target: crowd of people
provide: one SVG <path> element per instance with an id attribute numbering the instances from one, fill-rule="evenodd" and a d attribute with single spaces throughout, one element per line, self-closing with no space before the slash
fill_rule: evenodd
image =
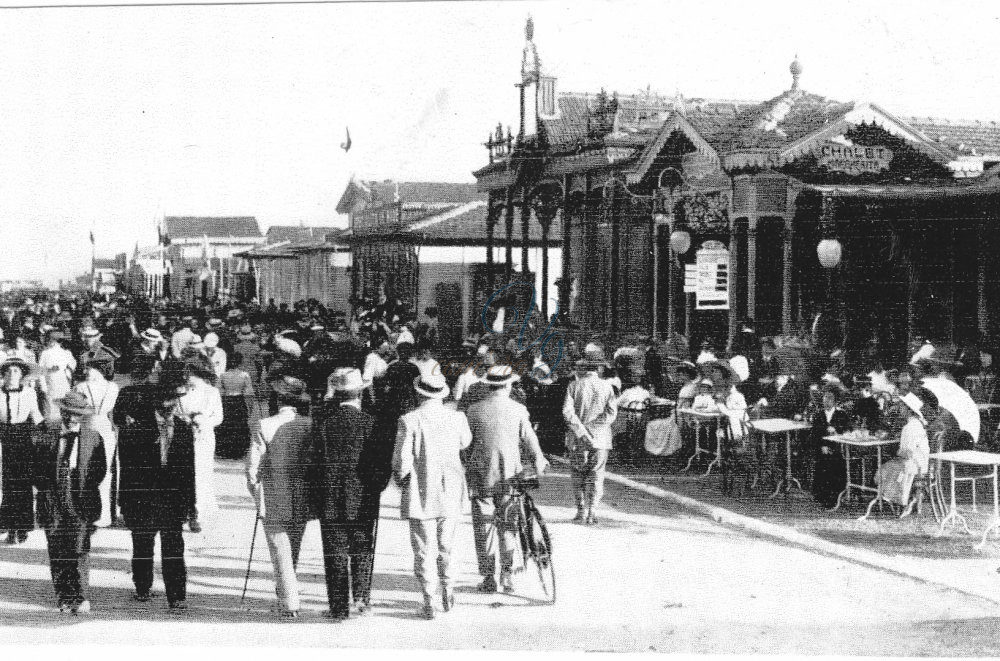
<path id="1" fill-rule="evenodd" d="M 346 318 L 311 300 L 288 306 L 181 304 L 124 297 L 96 302 L 85 297 L 8 300 L 0 313 L 0 527 L 9 545 L 23 544 L 35 528 L 45 530 L 58 609 L 72 614 L 89 611 L 87 562 L 92 534 L 99 527 L 120 526 L 131 531 L 134 598 L 142 603 L 152 599 L 155 538 L 159 535 L 166 602 L 173 611 L 187 608 L 186 534 L 199 534 L 217 524 L 215 457 L 245 461 L 246 481 L 273 560 L 278 614 L 294 619 L 301 610 L 296 569 L 308 521 L 319 519 L 331 619 L 371 613 L 371 582 L 382 493 L 393 480 L 401 491 L 401 516 L 408 521 L 416 577 L 423 597 L 418 612 L 429 619 L 456 606 L 451 557 L 456 526 L 469 501 L 482 592 L 513 591 L 514 531 L 501 514 L 510 501 L 508 482 L 524 470 L 543 473 L 548 452 L 567 456 L 578 524 L 599 523 L 605 470 L 612 451 L 635 457 L 634 429 L 624 422 L 632 405 L 671 401 L 679 408 L 712 408 L 724 412 L 729 439 L 745 437 L 749 417 L 807 418 L 814 429 L 795 449 L 795 460 L 807 468 L 817 501 L 832 506 L 846 478 L 839 448 L 823 437 L 861 426 L 901 437 L 898 457 L 884 464 L 878 477 L 888 497 L 905 504 L 914 479 L 927 471 L 928 435 L 953 445 L 969 441 L 924 383 L 927 378 L 948 379 L 956 364 L 923 345 L 904 370 L 847 370 L 841 351 L 826 355 L 819 370 L 789 343 L 756 336 L 748 320 L 721 359 L 709 344 L 692 353 L 683 339 L 632 342 L 612 350 L 596 338 L 559 338 L 556 355 L 495 328 L 469 338 L 460 349 L 437 346 L 437 328 L 383 297 Z M 694 442 L 682 424 L 675 430 L 682 444 Z"/>

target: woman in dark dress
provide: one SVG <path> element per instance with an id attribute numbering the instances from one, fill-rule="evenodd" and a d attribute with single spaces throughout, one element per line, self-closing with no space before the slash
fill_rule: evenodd
<path id="1" fill-rule="evenodd" d="M 827 436 L 843 433 L 850 430 L 851 424 L 849 416 L 836 406 L 843 392 L 840 388 L 830 385 L 824 389 L 822 409 L 815 414 L 812 425 L 811 438 L 815 453 L 815 470 L 812 489 L 814 497 L 819 503 L 828 508 L 835 506 L 840 492 L 844 489 L 846 482 L 846 469 L 841 444 L 823 439 Z"/>
<path id="2" fill-rule="evenodd" d="M 32 367 L 19 358 L 10 358 L 0 366 L 0 455 L 2 463 L 2 504 L 0 508 L 0 528 L 8 531 L 7 544 L 19 544 L 25 542 L 29 532 L 35 528 L 34 500 L 32 485 L 32 466 L 34 454 L 33 432 L 43 421 L 34 384 L 28 377 Z"/>

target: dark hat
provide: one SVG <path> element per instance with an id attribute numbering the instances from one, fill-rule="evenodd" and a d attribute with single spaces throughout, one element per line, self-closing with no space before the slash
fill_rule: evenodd
<path id="1" fill-rule="evenodd" d="M 0 364 L 0 375 L 4 374 L 12 367 L 19 367 L 24 375 L 27 375 L 33 371 L 34 367 L 22 359 L 17 357 L 9 357 Z"/>
<path id="2" fill-rule="evenodd" d="M 280 397 L 286 399 L 293 399 L 305 402 L 309 402 L 310 398 L 307 391 L 307 386 L 305 382 L 298 378 L 287 375 L 285 375 L 270 382 L 272 390 Z"/>
<path id="3" fill-rule="evenodd" d="M 95 411 L 85 395 L 76 391 L 69 391 L 63 398 L 54 400 L 59 407 L 61 411 L 67 411 L 74 414 L 81 415 L 94 415 Z"/>

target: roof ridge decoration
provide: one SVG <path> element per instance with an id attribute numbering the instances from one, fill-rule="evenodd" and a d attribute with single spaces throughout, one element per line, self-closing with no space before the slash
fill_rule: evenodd
<path id="1" fill-rule="evenodd" d="M 416 232 L 421 231 L 431 226 L 465 214 L 475 209 L 486 206 L 487 202 L 483 200 L 475 200 L 431 217 L 411 224 L 406 230 L 408 232 Z"/>

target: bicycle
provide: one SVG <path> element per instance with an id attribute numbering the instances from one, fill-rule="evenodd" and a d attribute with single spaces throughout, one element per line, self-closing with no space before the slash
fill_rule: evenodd
<path id="1" fill-rule="evenodd" d="M 513 529 L 518 540 L 522 558 L 522 565 L 515 572 L 527 571 L 530 563 L 536 567 L 543 591 L 554 605 L 556 598 L 556 589 L 551 539 L 543 517 L 534 502 L 529 492 L 539 488 L 538 474 L 522 472 L 507 480 L 507 492 L 504 507 L 496 509 L 497 528 Z"/>

